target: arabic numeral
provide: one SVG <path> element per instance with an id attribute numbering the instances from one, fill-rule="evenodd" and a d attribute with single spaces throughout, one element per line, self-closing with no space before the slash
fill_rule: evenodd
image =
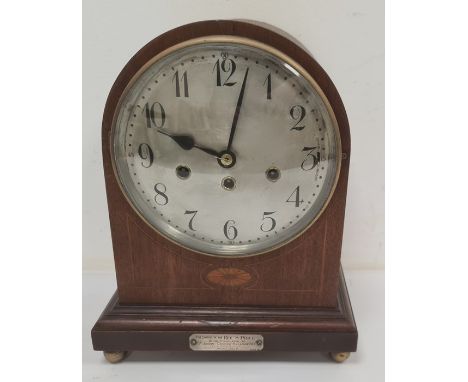
<path id="1" fill-rule="evenodd" d="M 268 215 L 272 215 L 273 214 L 277 211 L 273 211 L 271 212 L 265 212 L 264 211 L 262 220 L 263 222 L 260 227 L 261 231 L 265 232 L 269 232 L 273 230 L 276 226 L 276 220 L 272 217 Z M 269 225 L 269 229 L 268 227 Z"/>
<path id="2" fill-rule="evenodd" d="M 219 58 L 213 67 L 213 71 L 217 70 L 216 71 L 216 86 L 233 86 L 238 82 L 228 82 L 236 70 L 236 66 L 235 62 L 231 59 L 224 59 L 220 62 Z M 222 73 L 229 73 L 229 75 L 223 83 L 222 79 Z"/>
<path id="3" fill-rule="evenodd" d="M 187 215 L 193 215 L 190 219 L 188 225 L 189 229 L 193 231 L 197 231 L 193 228 L 193 221 L 198 211 L 197 210 L 193 211 L 186 210 L 185 213 Z"/>
<path id="4" fill-rule="evenodd" d="M 138 149 L 138 153 L 139 157 L 143 160 L 140 164 L 145 168 L 150 168 L 152 164 L 154 159 L 154 155 L 152 150 L 150 146 L 145 143 L 143 143 L 139 145 Z"/>
<path id="5" fill-rule="evenodd" d="M 290 130 L 295 130 L 300 131 L 304 129 L 306 125 L 299 125 L 303 120 L 305 118 L 306 112 L 305 108 L 303 106 L 299 105 L 296 105 L 292 106 L 289 113 L 292 119 L 297 122 L 295 124 Z"/>
<path id="6" fill-rule="evenodd" d="M 305 200 L 300 199 L 300 186 L 297 186 L 292 193 L 288 198 L 286 201 L 287 202 L 294 203 L 295 205 L 295 207 L 299 207 L 304 201 Z M 291 199 L 292 198 L 294 199 Z"/>
<path id="7" fill-rule="evenodd" d="M 315 154 L 314 151 L 318 148 L 316 147 L 304 147 L 302 151 L 308 151 L 308 153 L 303 161 L 301 165 L 302 170 L 307 171 L 309 171 L 313 169 L 319 164 L 321 159 L 320 152 L 317 151 Z"/>
<path id="8" fill-rule="evenodd" d="M 267 100 L 271 100 L 271 73 L 269 73 L 266 79 L 263 84 L 265 87 L 265 83 L 267 86 Z"/>
<path id="9" fill-rule="evenodd" d="M 150 107 L 149 103 L 146 103 L 142 111 L 145 115 L 146 123 L 147 128 L 153 128 L 151 127 L 161 128 L 165 125 L 166 116 L 165 111 L 163 107 L 159 102 L 155 102 Z M 156 106 L 160 110 L 156 111 Z"/>
<path id="10" fill-rule="evenodd" d="M 175 82 L 176 96 L 176 97 L 180 97 L 180 84 L 179 73 L 177 70 L 173 77 L 172 82 Z M 184 91 L 184 97 L 189 97 L 188 84 L 187 72 L 186 70 L 182 76 L 182 79 Z"/>
<path id="11" fill-rule="evenodd" d="M 167 204 L 168 202 L 168 197 L 166 194 L 166 187 L 164 184 L 160 183 L 156 183 L 154 187 L 156 194 L 154 198 L 154 199 L 157 204 L 162 206 Z M 159 188 L 157 187 L 160 186 Z"/>
<path id="12" fill-rule="evenodd" d="M 229 240 L 234 240 L 237 236 L 238 235 L 238 231 L 236 227 L 235 226 L 235 221 L 233 220 L 228 220 L 224 225 L 224 233 L 225 237 Z"/>

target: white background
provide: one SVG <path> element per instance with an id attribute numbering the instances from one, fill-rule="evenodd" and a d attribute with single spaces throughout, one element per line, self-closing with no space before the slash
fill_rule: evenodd
<path id="1" fill-rule="evenodd" d="M 223 1 L 219 0 L 124 1 L 108 0 L 85 0 L 83 11 L 83 264 L 84 270 L 113 270 L 113 259 L 101 156 L 101 129 L 102 115 L 106 99 L 114 80 L 128 60 L 143 46 L 161 33 L 186 23 L 209 19 L 241 19 L 267 23 L 282 30 L 300 42 L 325 69 L 334 82 L 345 104 L 350 124 L 352 146 L 342 260 L 345 268 L 366 269 L 383 268 L 384 264 L 384 3 L 380 0 L 329 0 L 325 1 L 299 0 L 278 1 L 256 0 Z"/>
<path id="2" fill-rule="evenodd" d="M 465 358 L 467 338 L 466 271 L 468 267 L 466 244 L 466 225 L 468 185 L 466 175 L 466 143 L 468 139 L 466 119 L 466 90 L 468 86 L 468 52 L 466 46 L 468 4 L 457 0 L 435 1 L 392 0 L 386 3 L 386 218 L 385 375 L 387 381 L 460 381 L 466 376 Z M 31 1 L 3 3 L 0 41 L 4 54 L 0 67 L 2 71 L 0 101 L 5 111 L 2 116 L 2 146 L 0 201 L 1 205 L 1 241 L 0 296 L 2 300 L 2 343 L 0 355 L 4 361 L 1 372 L 3 379 L 62 381 L 80 381 L 82 366 L 82 312 L 89 304 L 81 285 L 81 216 L 81 125 L 81 10 L 79 2 L 56 0 Z M 281 367 L 289 380 L 308 381 L 312 379 L 312 373 L 293 378 L 298 364 L 293 360 L 272 370 L 273 362 L 261 365 L 269 374 Z M 348 371 L 356 367 L 344 364 L 335 369 L 341 380 L 363 381 L 360 377 L 350 378 Z M 371 322 L 382 324 L 379 311 L 359 309 Z M 100 277 L 96 290 L 106 295 L 115 287 Z M 227 367 L 218 368 L 216 381 L 237 363 L 231 361 Z M 102 364 L 109 378 L 113 380 L 117 367 Z M 138 380 L 140 364 L 133 364 L 132 380 Z M 318 372 L 314 380 L 327 381 L 331 379 Z M 322 363 L 313 363 L 313 370 L 322 370 Z M 312 0 L 315 7 L 325 2 Z M 200 364 L 197 370 L 204 370 L 206 364 Z M 178 369 L 179 363 L 175 362 L 171 369 Z M 368 296 L 374 296 L 376 291 L 371 289 Z M 253 370 L 254 362 L 245 370 Z M 160 380 L 152 376 L 145 380 Z"/>

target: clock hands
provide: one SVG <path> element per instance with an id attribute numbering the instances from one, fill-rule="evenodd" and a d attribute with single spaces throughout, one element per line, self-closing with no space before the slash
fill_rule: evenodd
<path id="1" fill-rule="evenodd" d="M 236 162 L 236 158 L 235 154 L 231 150 L 231 148 L 236 129 L 242 103 L 244 95 L 247 77 L 248 76 L 249 68 L 247 67 L 244 77 L 239 95 L 237 102 L 235 111 L 232 123 L 231 128 L 228 144 L 226 150 L 219 153 L 218 160 L 219 165 L 224 168 L 230 168 L 234 166 Z"/>
<path id="2" fill-rule="evenodd" d="M 169 137 L 177 143 L 182 149 L 186 150 L 190 150 L 194 148 L 196 148 L 208 154 L 217 157 L 215 158 L 220 158 L 220 156 L 218 152 L 214 150 L 196 145 L 194 140 L 192 136 L 188 135 L 172 135 L 164 131 L 160 130 L 158 130 L 158 132 Z"/>
<path id="3" fill-rule="evenodd" d="M 220 165 L 225 168 L 229 168 L 235 165 L 236 159 L 234 154 L 231 150 L 232 144 L 236 129 L 244 95 L 249 68 L 247 68 L 245 74 L 237 102 L 230 133 L 227 149 L 220 153 L 214 150 L 196 145 L 192 136 L 188 135 L 172 135 L 160 129 L 156 130 L 160 133 L 169 137 L 180 146 L 183 150 L 189 150 L 196 148 L 208 154 L 217 158 Z"/>
<path id="4" fill-rule="evenodd" d="M 230 152 L 231 151 L 231 147 L 236 129 L 242 103 L 246 84 L 247 76 L 248 76 L 249 68 L 247 68 L 244 77 L 240 93 L 238 99 L 233 119 L 230 134 L 226 152 Z"/>

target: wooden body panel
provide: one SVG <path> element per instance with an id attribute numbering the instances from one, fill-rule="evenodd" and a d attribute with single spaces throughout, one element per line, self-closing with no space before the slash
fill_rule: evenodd
<path id="1" fill-rule="evenodd" d="M 219 307 L 197 306 L 121 305 L 116 292 L 92 330 L 93 346 L 95 350 L 116 351 L 140 350 L 175 351 L 189 351 L 189 336 L 194 333 L 207 333 L 211 334 L 226 333 L 250 333 L 261 334 L 264 339 L 264 347 L 262 351 L 316 351 L 347 352 L 356 351 L 358 335 L 344 279 L 341 274 L 336 308 L 306 308 L 302 309 L 251 307 Z"/>
<path id="2" fill-rule="evenodd" d="M 337 91 L 329 77 L 309 54 L 286 38 L 261 27 L 246 23 L 230 21 L 207 21 L 181 27 L 166 33 L 150 42 L 135 55 L 125 67 L 114 84 L 107 101 L 103 121 L 102 142 L 104 168 L 120 304 L 216 305 L 221 306 L 336 307 L 340 261 L 350 150 L 349 128 L 345 110 Z M 305 68 L 317 82 L 327 97 L 335 112 L 341 136 L 343 157 L 338 184 L 327 208 L 317 221 L 299 237 L 288 244 L 267 254 L 245 258 L 229 259 L 202 255 L 182 248 L 168 240 L 142 221 L 130 205 L 119 186 L 112 166 L 111 155 L 111 128 L 118 101 L 130 79 L 152 57 L 173 45 L 189 39 L 210 35 L 233 35 L 250 38 L 270 45 L 288 55 Z M 239 275 L 236 285 L 217 282 L 219 273 L 229 272 Z"/>

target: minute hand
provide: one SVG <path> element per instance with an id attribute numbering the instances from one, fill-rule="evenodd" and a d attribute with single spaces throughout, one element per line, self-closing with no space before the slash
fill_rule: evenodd
<path id="1" fill-rule="evenodd" d="M 226 151 L 230 151 L 234 136 L 242 104 L 245 89 L 247 77 L 248 76 L 249 68 L 247 68 L 244 77 L 240 93 L 238 99 L 234 115 L 230 133 L 228 145 Z"/>

